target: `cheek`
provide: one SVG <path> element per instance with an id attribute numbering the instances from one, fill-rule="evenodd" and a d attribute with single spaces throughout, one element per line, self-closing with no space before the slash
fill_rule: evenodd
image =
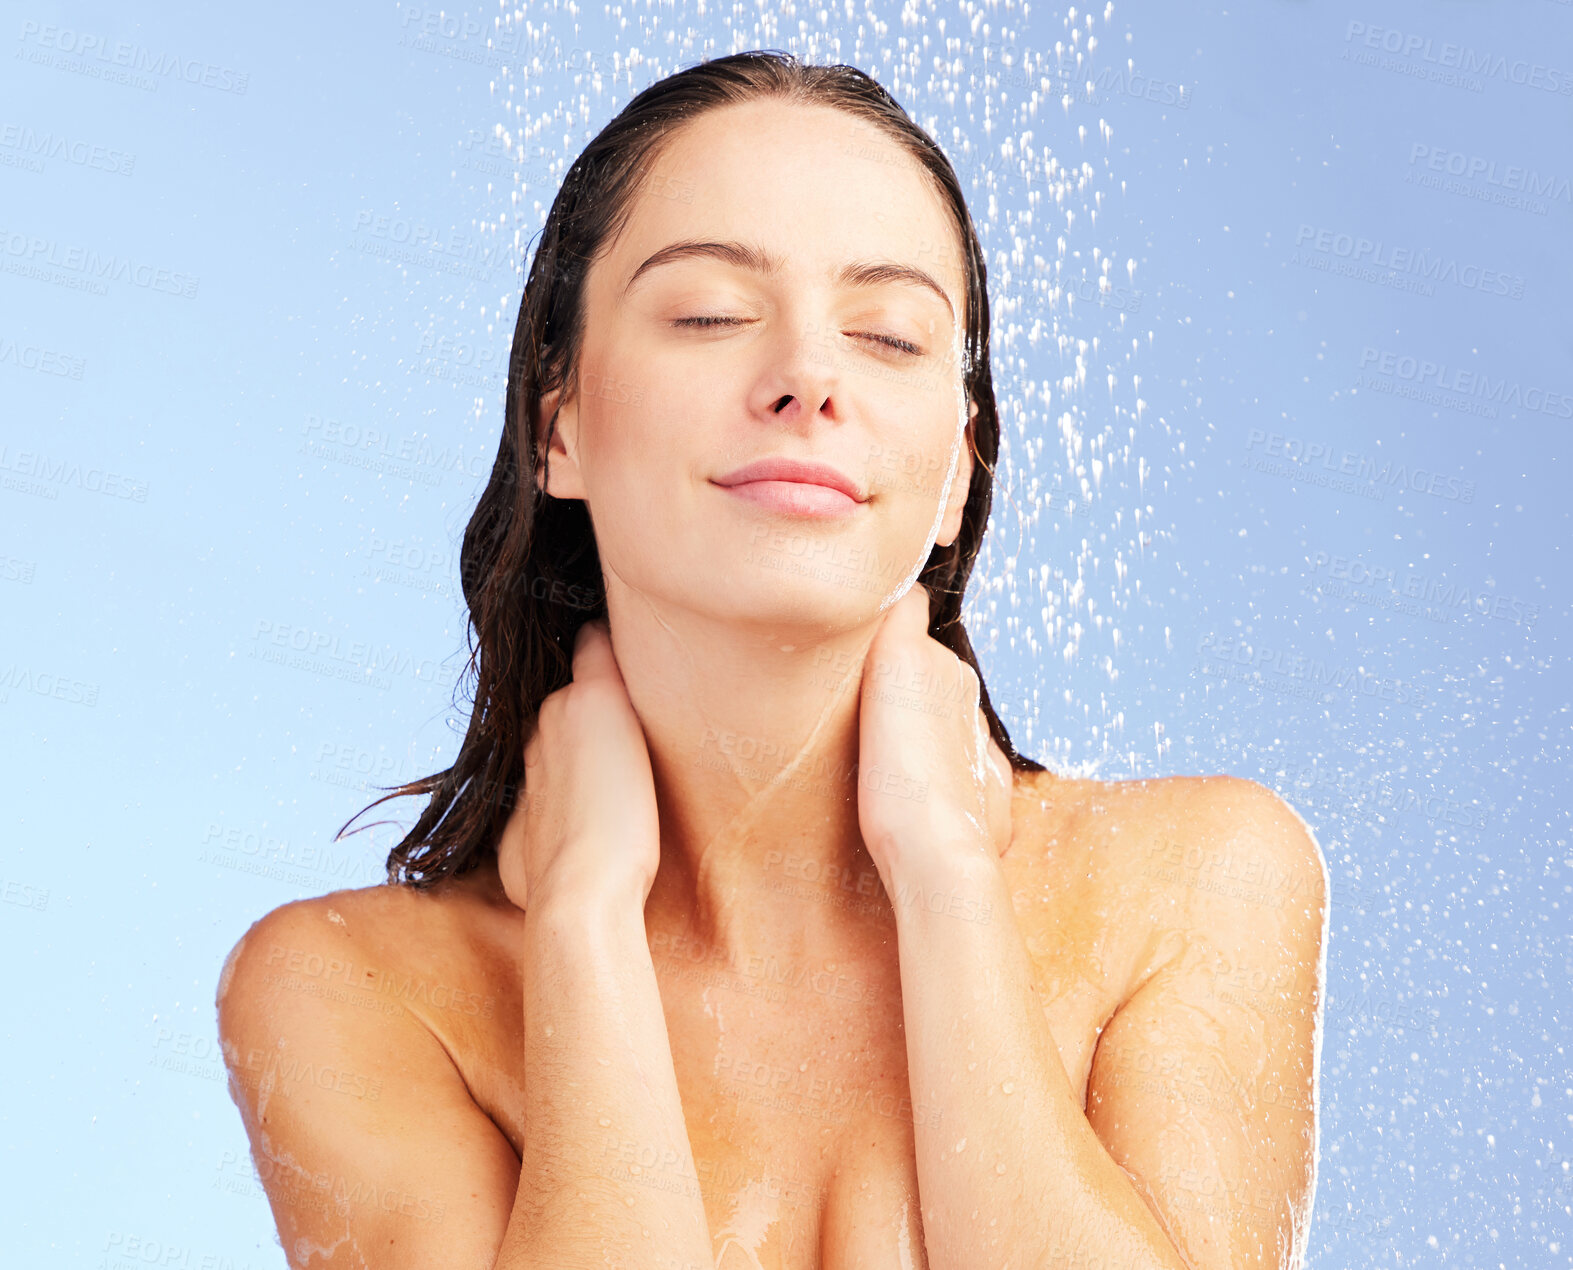
<path id="1" fill-rule="evenodd" d="M 904 519 L 909 517 L 925 522 L 925 528 L 945 499 L 950 476 L 959 456 L 958 439 L 961 435 L 960 423 L 931 418 L 923 429 L 904 434 L 890 434 L 870 444 L 868 478 L 871 489 Z"/>
<path id="2" fill-rule="evenodd" d="M 581 435 L 585 479 L 592 505 L 607 504 L 597 510 L 610 510 L 610 504 L 636 497 L 642 503 L 663 482 L 672 479 L 671 468 L 679 452 L 680 438 L 667 436 L 657 421 L 658 415 L 642 403 L 599 400 L 586 402 Z"/>
<path id="3" fill-rule="evenodd" d="M 693 443 L 690 428 L 661 421 L 661 412 L 646 403 L 598 401 L 584 419 L 581 456 L 584 481 L 598 543 L 603 554 L 636 569 L 635 561 L 655 561 L 688 531 L 693 517 L 693 460 L 688 447 Z"/>
<path id="4" fill-rule="evenodd" d="M 943 526 L 943 511 L 955 450 L 952 435 L 941 420 L 924 429 L 918 441 L 887 438 L 872 448 L 869 478 L 881 506 L 877 522 L 877 558 L 903 576 L 912 567 L 924 564 Z"/>

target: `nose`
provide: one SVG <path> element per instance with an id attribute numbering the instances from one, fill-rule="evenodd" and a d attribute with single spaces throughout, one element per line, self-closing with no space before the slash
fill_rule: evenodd
<path id="1" fill-rule="evenodd" d="M 755 406 L 778 421 L 806 426 L 821 418 L 840 422 L 841 397 L 838 391 L 841 377 L 833 347 L 816 323 L 805 323 L 800 330 L 782 332 L 768 368 L 757 387 Z"/>

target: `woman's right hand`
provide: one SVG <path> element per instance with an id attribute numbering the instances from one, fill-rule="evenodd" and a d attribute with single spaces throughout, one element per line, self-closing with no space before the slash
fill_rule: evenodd
<path id="1" fill-rule="evenodd" d="M 576 636 L 571 682 L 543 699 L 535 729 L 525 745 L 525 779 L 498 845 L 498 872 L 509 899 L 522 910 L 530 899 L 569 892 L 578 900 L 597 897 L 636 898 L 641 911 L 659 864 L 659 825 L 651 764 L 641 725 L 628 696 L 613 650 L 606 618 L 583 623 Z"/>

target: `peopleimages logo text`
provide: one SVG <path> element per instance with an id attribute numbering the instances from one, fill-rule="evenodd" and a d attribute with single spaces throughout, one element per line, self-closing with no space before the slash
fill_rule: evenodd
<path id="1" fill-rule="evenodd" d="M 1483 268 L 1474 264 L 1460 264 L 1456 259 L 1432 253 L 1425 248 L 1389 247 L 1381 241 L 1301 224 L 1296 233 L 1296 245 L 1376 270 L 1384 270 L 1397 274 L 1410 274 L 1432 283 L 1448 282 L 1470 289 L 1522 299 L 1526 280 L 1521 276 Z"/>
<path id="2" fill-rule="evenodd" d="M 1533 627 L 1540 614 L 1541 606 L 1495 590 L 1494 585 L 1475 586 L 1442 577 L 1426 575 L 1408 567 L 1369 563 L 1360 556 L 1345 557 L 1322 550 L 1310 558 L 1310 573 L 1318 578 L 1317 589 L 1327 595 L 1443 621 L 1461 612 Z"/>
<path id="3" fill-rule="evenodd" d="M 1423 160 L 1426 169 L 1469 180 L 1480 180 L 1508 191 L 1525 193 L 1547 199 L 1573 202 L 1573 183 L 1567 176 L 1543 175 L 1535 169 L 1513 164 L 1502 164 L 1500 170 L 1496 160 L 1417 142 L 1412 143 L 1409 164 L 1412 169 Z"/>
<path id="4" fill-rule="evenodd" d="M 82 275 L 84 279 L 99 283 L 105 280 L 124 281 L 151 290 L 193 298 L 197 295 L 200 278 L 147 263 L 102 253 L 80 245 L 63 245 L 57 240 L 0 227 L 0 258 L 11 257 L 28 269 L 36 271 L 48 267 Z M 6 272 L 24 272 L 10 266 L 8 262 L 0 261 Z"/>
<path id="5" fill-rule="evenodd" d="M 165 52 L 157 52 L 139 44 L 125 41 L 110 41 L 100 35 L 24 20 L 17 40 L 80 59 L 85 64 L 98 62 L 101 69 L 124 68 L 130 72 L 171 78 L 239 95 L 247 93 L 249 74 L 216 64 Z"/>
<path id="6" fill-rule="evenodd" d="M 1401 380 L 1490 402 L 1505 407 L 1518 407 L 1557 418 L 1573 420 L 1573 394 L 1556 392 L 1503 377 L 1493 380 L 1489 374 L 1447 365 L 1427 359 L 1364 346 L 1360 360 L 1360 369 Z"/>
<path id="7" fill-rule="evenodd" d="M 1361 666 L 1330 666 L 1318 657 L 1256 645 L 1241 637 L 1206 633 L 1199 638 L 1197 648 L 1198 657 L 1225 667 L 1233 665 L 1245 668 L 1259 678 L 1270 675 L 1301 682 L 1321 693 L 1342 692 L 1377 697 L 1400 704 L 1428 705 L 1429 688 L 1412 681 L 1376 674 Z"/>
<path id="8" fill-rule="evenodd" d="M 1406 33 L 1396 29 L 1370 25 L 1360 21 L 1349 21 L 1345 37 L 1346 44 L 1358 42 L 1366 47 L 1487 78 L 1498 78 L 1510 83 L 1523 84 L 1549 92 L 1573 96 L 1573 73 L 1521 58 L 1511 60 L 1502 54 L 1478 51 L 1470 47 L 1449 42 L 1436 43 L 1432 37 Z"/>
<path id="9" fill-rule="evenodd" d="M 1378 460 L 1370 456 L 1336 448 L 1324 442 L 1310 441 L 1254 428 L 1249 431 L 1246 448 L 1248 452 L 1260 446 L 1264 455 L 1285 459 L 1306 467 L 1318 465 L 1330 472 L 1368 481 L 1379 486 L 1397 486 L 1466 503 L 1474 501 L 1475 483 L 1389 459 Z"/>
<path id="10" fill-rule="evenodd" d="M 254 646 L 270 645 L 301 655 L 297 668 L 322 670 L 336 663 L 357 673 L 341 676 L 356 681 L 375 675 L 408 675 L 420 681 L 450 688 L 457 682 L 458 672 L 452 665 L 416 655 L 387 644 L 379 645 L 357 640 L 342 640 L 339 635 L 262 619 L 257 622 L 253 640 Z M 295 664 L 279 656 L 261 656 L 260 660 L 274 661 L 283 664 Z M 323 659 L 320 663 L 312 663 L 313 658 Z M 258 656 L 255 646 L 251 656 Z"/>
<path id="11" fill-rule="evenodd" d="M 0 148 L 11 149 L 31 160 L 60 159 L 78 166 L 129 176 L 133 170 L 136 156 L 51 131 L 40 131 L 14 123 L 0 124 Z"/>

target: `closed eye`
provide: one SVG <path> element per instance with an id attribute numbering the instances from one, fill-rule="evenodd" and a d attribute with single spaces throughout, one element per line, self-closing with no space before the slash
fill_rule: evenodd
<path id="1" fill-rule="evenodd" d="M 730 324 L 735 325 L 740 324 L 745 320 L 739 318 L 724 316 L 703 315 L 678 319 L 671 324 L 680 327 L 709 327 Z"/>
<path id="2" fill-rule="evenodd" d="M 740 325 L 746 323 L 747 319 L 717 315 L 701 315 L 677 319 L 672 322 L 673 326 L 703 329 L 726 325 Z M 851 332 L 856 337 L 881 343 L 897 351 L 914 355 L 923 353 L 920 348 L 911 342 L 895 337 L 875 333 Z"/>
<path id="3" fill-rule="evenodd" d="M 914 355 L 921 354 L 922 350 L 917 346 L 908 341 L 896 337 L 867 333 L 856 333 L 861 338 L 871 339 L 885 344 L 901 352 Z"/>

